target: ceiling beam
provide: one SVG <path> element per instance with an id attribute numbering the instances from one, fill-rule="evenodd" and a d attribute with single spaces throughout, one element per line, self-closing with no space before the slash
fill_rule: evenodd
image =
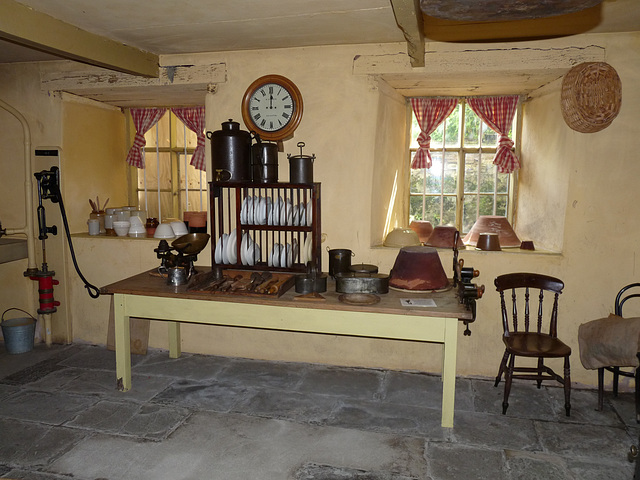
<path id="1" fill-rule="evenodd" d="M 425 54 L 424 37 L 423 18 L 419 3 L 419 0 L 391 0 L 392 7 L 398 27 L 402 30 L 407 43 L 407 51 L 410 58 L 412 67 L 425 67 Z"/>
<path id="2" fill-rule="evenodd" d="M 159 77 L 159 61 L 158 56 L 86 31 L 34 10 L 13 0 L 1 0 L 0 5 L 0 38 L 25 46 L 73 60 L 121 72 L 147 77 Z"/>

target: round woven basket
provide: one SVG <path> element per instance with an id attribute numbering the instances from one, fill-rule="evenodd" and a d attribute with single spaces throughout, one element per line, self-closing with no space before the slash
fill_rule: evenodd
<path id="1" fill-rule="evenodd" d="M 584 133 L 592 133 L 600 131 L 609 126 L 618 114 L 621 106 L 621 81 L 614 68 L 603 62 L 585 62 L 574 67 L 563 77 L 561 97 L 561 108 L 564 119 L 568 126 L 574 130 Z"/>

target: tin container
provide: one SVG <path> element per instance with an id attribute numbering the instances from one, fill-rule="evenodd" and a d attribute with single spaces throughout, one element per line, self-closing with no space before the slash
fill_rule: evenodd
<path id="1" fill-rule="evenodd" d="M 389 275 L 381 274 L 364 274 L 349 272 L 341 273 L 335 275 L 336 287 L 336 292 L 342 293 L 387 294 L 389 290 Z"/>

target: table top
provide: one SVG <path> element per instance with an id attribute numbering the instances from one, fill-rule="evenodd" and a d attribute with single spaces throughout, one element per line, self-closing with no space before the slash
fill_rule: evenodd
<path id="1" fill-rule="evenodd" d="M 464 304 L 460 303 L 456 288 L 451 286 L 443 291 L 424 293 L 419 293 L 391 290 L 386 294 L 379 294 L 380 302 L 371 305 L 345 303 L 338 298 L 343 294 L 335 292 L 335 283 L 330 277 L 327 283 L 327 291 L 321 294 L 325 300 L 303 300 L 293 287 L 279 297 L 270 295 L 246 296 L 231 293 L 227 294 L 192 291 L 188 291 L 186 286 L 168 286 L 165 279 L 156 275 L 156 268 L 108 285 L 101 288 L 101 294 L 120 294 L 163 297 L 238 303 L 281 306 L 299 308 L 350 311 L 433 317 L 456 318 L 460 320 L 473 320 L 472 313 Z M 436 303 L 436 307 L 411 307 L 400 304 L 402 299 L 431 299 Z M 198 267 L 199 273 L 210 270 L 205 267 Z"/>

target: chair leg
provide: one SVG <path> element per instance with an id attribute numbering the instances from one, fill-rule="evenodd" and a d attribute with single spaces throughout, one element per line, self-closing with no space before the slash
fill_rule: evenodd
<path id="1" fill-rule="evenodd" d="M 495 380 L 494 387 L 497 387 L 501 380 L 502 376 L 505 371 L 505 370 L 509 356 L 509 354 L 507 350 L 506 349 L 500 365 L 498 374 Z"/>
<path id="2" fill-rule="evenodd" d="M 618 397 L 618 385 L 619 381 L 620 371 L 619 367 L 613 367 L 613 393 L 614 397 Z"/>
<path id="3" fill-rule="evenodd" d="M 512 383 L 512 377 L 514 370 L 515 359 L 515 355 L 511 355 L 510 357 L 508 366 L 505 372 L 505 383 L 504 396 L 502 405 L 503 409 L 502 413 L 505 414 L 509 406 L 508 400 Z"/>
<path id="4" fill-rule="evenodd" d="M 602 412 L 603 408 L 604 386 L 604 374 L 605 370 L 604 367 L 600 367 L 602 368 L 598 368 L 598 401 L 597 410 Z"/>
<path id="5" fill-rule="evenodd" d="M 543 366 L 544 368 L 543 358 L 539 356 L 538 360 L 537 371 L 538 378 L 536 382 L 537 382 L 537 388 L 540 389 L 542 384 Z"/>
<path id="6" fill-rule="evenodd" d="M 570 368 L 569 356 L 566 356 L 564 362 L 564 386 L 565 404 L 566 416 L 570 416 L 570 411 L 571 407 L 570 402 L 571 389 Z"/>

